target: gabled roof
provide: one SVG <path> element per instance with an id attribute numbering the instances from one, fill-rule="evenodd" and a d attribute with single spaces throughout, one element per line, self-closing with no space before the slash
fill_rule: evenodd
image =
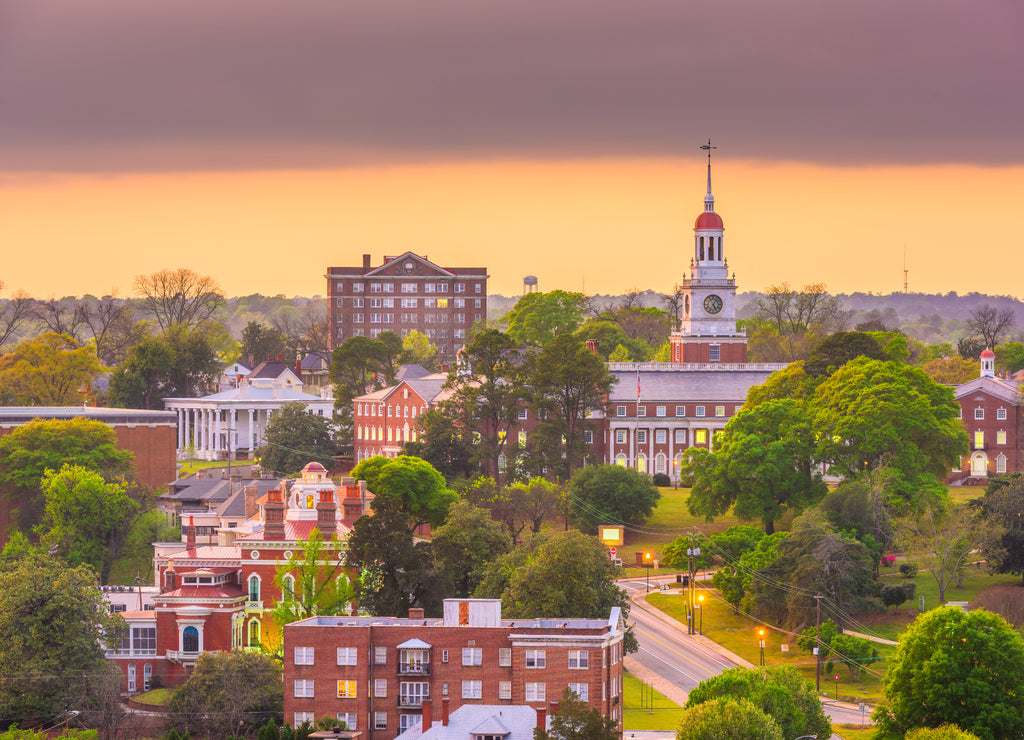
<path id="1" fill-rule="evenodd" d="M 398 256 L 386 259 L 384 264 L 366 273 L 366 277 L 401 274 L 405 272 L 403 265 L 411 260 L 419 269 L 414 268 L 411 273 L 419 277 L 424 276 L 424 272 L 441 277 L 456 277 L 454 273 L 429 261 L 429 260 L 410 251 L 408 251 Z"/>
<path id="2" fill-rule="evenodd" d="M 412 638 L 396 646 L 399 649 L 430 649 L 432 645 L 417 638 Z"/>
<path id="3" fill-rule="evenodd" d="M 400 381 L 421 378 L 431 375 L 432 373 L 421 365 L 413 363 L 400 366 L 396 372 L 396 379 Z"/>
<path id="4" fill-rule="evenodd" d="M 499 735 L 505 740 L 533 740 L 533 731 L 537 725 L 537 711 L 532 707 L 524 705 L 474 705 L 466 704 L 451 712 L 447 727 L 438 719 L 432 721 L 432 727 L 424 729 L 420 723 L 400 734 L 395 740 L 469 740 L 479 734 Z M 550 729 L 550 715 L 546 719 L 546 724 Z"/>
<path id="5" fill-rule="evenodd" d="M 363 402 L 383 402 L 387 400 L 405 385 L 414 392 L 426 403 L 434 404 L 443 393 L 445 384 L 448 376 L 442 373 L 434 373 L 422 377 L 407 379 L 386 388 L 380 389 L 357 397 L 352 401 Z"/>
<path id="6" fill-rule="evenodd" d="M 751 387 L 763 383 L 770 374 L 770 370 L 738 370 L 734 371 L 712 370 L 680 370 L 639 371 L 640 403 L 673 402 L 687 403 L 713 401 L 731 401 L 742 403 Z M 611 375 L 618 379 L 609 393 L 609 402 L 635 402 L 638 397 L 638 373 L 631 370 L 611 370 Z"/>
<path id="7" fill-rule="evenodd" d="M 291 367 L 281 361 L 273 360 L 268 360 L 258 364 L 256 368 L 246 376 L 247 379 L 264 378 L 270 378 L 275 379 L 280 377 L 286 372 L 294 372 Z"/>
<path id="8" fill-rule="evenodd" d="M 330 356 L 317 352 L 310 352 L 302 358 L 300 367 L 304 370 L 314 370 L 325 369 L 330 363 Z"/>
<path id="9" fill-rule="evenodd" d="M 955 398 L 959 401 L 973 394 L 982 393 L 992 395 L 1013 405 L 1018 405 L 1018 389 L 1019 381 L 994 377 L 979 377 L 958 386 L 955 390 Z"/>

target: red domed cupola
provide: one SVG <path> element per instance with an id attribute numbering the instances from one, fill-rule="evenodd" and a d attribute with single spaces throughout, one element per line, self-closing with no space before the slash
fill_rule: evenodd
<path id="1" fill-rule="evenodd" d="M 723 219 L 718 214 L 713 211 L 705 211 L 700 214 L 696 220 L 694 230 L 707 229 L 715 229 L 720 230 L 724 229 Z"/>

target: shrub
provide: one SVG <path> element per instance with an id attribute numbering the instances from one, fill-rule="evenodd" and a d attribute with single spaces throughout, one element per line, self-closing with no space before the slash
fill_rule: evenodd
<path id="1" fill-rule="evenodd" d="M 653 482 L 655 486 L 662 487 L 669 487 L 672 485 L 670 477 L 666 474 L 662 473 L 657 473 L 653 475 Z"/>
<path id="2" fill-rule="evenodd" d="M 903 576 L 904 578 L 909 579 L 914 578 L 917 574 L 919 569 L 917 563 L 902 563 L 899 567 L 899 571 Z"/>
<path id="3" fill-rule="evenodd" d="M 881 591 L 881 599 L 883 604 L 887 607 L 895 607 L 897 608 L 908 600 L 907 594 L 902 585 L 885 585 Z"/>

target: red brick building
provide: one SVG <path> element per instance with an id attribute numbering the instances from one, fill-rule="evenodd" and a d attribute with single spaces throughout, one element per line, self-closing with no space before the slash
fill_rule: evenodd
<path id="1" fill-rule="evenodd" d="M 1019 379 L 1015 377 L 999 377 L 995 371 L 995 354 L 990 350 L 984 350 L 980 357 L 980 377 L 956 387 L 955 396 L 961 410 L 961 419 L 969 437 L 970 452 L 961 462 L 961 477 L 984 478 L 1016 472 L 1024 471 L 1024 461 L 1020 444 L 1024 437 L 1021 426 L 1023 420 L 1020 412 Z"/>
<path id="2" fill-rule="evenodd" d="M 407 252 L 398 256 L 386 256 L 382 265 L 373 268 L 370 254 L 363 255 L 363 267 L 329 267 L 327 271 L 331 346 L 337 347 L 353 336 L 376 337 L 381 331 L 390 330 L 404 337 L 412 329 L 424 333 L 438 349 L 438 358 L 448 362 L 465 343 L 468 330 L 475 322 L 485 320 L 487 308 L 487 270 L 482 267 L 442 267 L 431 262 L 426 257 Z"/>
<path id="3" fill-rule="evenodd" d="M 448 375 L 441 373 L 421 374 L 414 372 L 411 377 L 404 378 L 395 385 L 353 399 L 354 455 L 356 461 L 377 455 L 396 457 L 406 442 L 416 441 L 418 432 L 417 418 L 427 410 L 433 408 L 449 394 L 443 387 Z"/>
<path id="4" fill-rule="evenodd" d="M 408 618 L 313 617 L 284 627 L 285 720 L 294 723 L 326 717 L 341 720 L 370 740 L 390 740 L 421 721 L 422 715 L 446 701 L 452 712 L 464 705 L 526 705 L 545 709 L 568 686 L 593 707 L 622 724 L 622 652 L 624 625 L 618 608 L 612 609 L 608 619 L 540 619 L 502 620 L 500 599 L 449 599 L 444 602 L 444 618 L 425 618 L 421 610 L 412 610 Z"/>

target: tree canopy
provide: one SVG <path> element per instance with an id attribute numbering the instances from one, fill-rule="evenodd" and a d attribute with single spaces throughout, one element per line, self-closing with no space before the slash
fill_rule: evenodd
<path id="1" fill-rule="evenodd" d="M 571 519 L 582 529 L 594 533 L 599 524 L 640 524 L 653 513 L 661 494 L 648 475 L 631 468 L 615 465 L 593 465 L 579 469 L 570 481 L 567 489 Z"/>
<path id="2" fill-rule="evenodd" d="M 49 332 L 38 337 L 20 342 L 9 353 L 0 355 L 0 395 L 7 405 L 60 406 L 81 404 L 91 390 L 92 383 L 100 374 L 102 369 L 93 349 L 81 346 L 68 335 Z"/>
<path id="3" fill-rule="evenodd" d="M 450 582 L 449 590 L 455 596 L 464 598 L 472 596 L 483 576 L 483 572 L 490 563 L 511 549 L 511 540 L 498 523 L 494 521 L 486 510 L 458 499 L 452 505 L 445 523 L 433 532 L 432 544 L 438 569 Z"/>
<path id="4" fill-rule="evenodd" d="M 174 270 L 164 269 L 148 275 L 140 275 L 135 278 L 135 289 L 142 297 L 144 309 L 153 317 L 161 329 L 165 330 L 175 325 L 198 326 L 209 320 L 224 301 L 224 296 L 219 286 L 213 278 L 201 275 L 188 268 L 179 268 Z"/>
<path id="5" fill-rule="evenodd" d="M 590 707 L 589 703 L 584 701 L 567 687 L 563 691 L 556 710 L 551 716 L 550 729 L 546 730 L 539 728 L 534 729 L 534 740 L 620 740 L 620 735 L 616 721 L 607 718 L 598 710 Z"/>
<path id="6" fill-rule="evenodd" d="M 314 527 L 303 546 L 302 558 L 296 557 L 278 566 L 275 572 L 274 581 L 282 596 L 275 606 L 272 613 L 275 624 L 280 628 L 295 621 L 313 616 L 345 614 L 356 595 L 356 590 L 344 569 L 340 551 L 325 542 L 319 528 Z"/>
<path id="7" fill-rule="evenodd" d="M 444 477 L 425 460 L 407 455 L 400 455 L 394 458 L 376 456 L 362 460 L 352 471 L 353 477 L 366 481 L 368 487 L 377 497 L 376 501 L 390 500 L 390 504 L 412 517 L 416 523 L 428 523 L 435 527 L 442 524 L 455 497 L 454 493 L 447 488 Z"/>
<path id="8" fill-rule="evenodd" d="M 584 312 L 587 306 L 587 298 L 582 294 L 556 290 L 545 293 L 536 292 L 525 294 L 505 316 L 508 326 L 508 333 L 517 343 L 543 346 L 557 335 L 576 331 L 582 323 Z"/>
<path id="9" fill-rule="evenodd" d="M 965 612 L 958 607 L 940 607 L 921 614 L 902 634 L 895 655 L 890 658 L 883 684 L 885 702 L 876 709 L 873 717 L 880 726 L 882 737 L 901 737 L 911 729 L 952 724 L 985 740 L 1020 736 L 1024 731 L 1024 673 L 1020 668 L 1024 663 L 1024 638 L 1001 617 L 980 608 Z"/>
<path id="10" fill-rule="evenodd" d="M 715 698 L 686 709 L 676 735 L 677 740 L 720 740 L 725 737 L 734 740 L 787 740 L 777 722 L 768 714 L 748 700 L 741 698 L 735 699 Z"/>
<path id="11" fill-rule="evenodd" d="M 336 450 L 333 434 L 333 426 L 330 420 L 311 411 L 301 402 L 288 402 L 271 415 L 266 427 L 263 446 L 257 452 L 262 468 L 286 476 L 297 475 L 309 462 L 318 462 L 327 469 L 333 467 Z"/>

